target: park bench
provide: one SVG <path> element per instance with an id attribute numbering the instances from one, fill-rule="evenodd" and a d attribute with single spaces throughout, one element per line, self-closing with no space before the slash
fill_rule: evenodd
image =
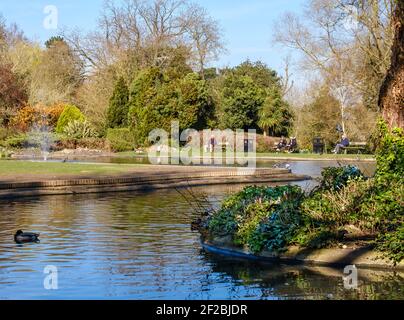
<path id="1" fill-rule="evenodd" d="M 341 150 L 345 153 L 343 154 L 347 154 L 351 152 L 357 154 L 365 153 L 368 149 L 368 144 L 365 142 L 351 142 L 349 146 L 347 147 L 342 147 Z"/>

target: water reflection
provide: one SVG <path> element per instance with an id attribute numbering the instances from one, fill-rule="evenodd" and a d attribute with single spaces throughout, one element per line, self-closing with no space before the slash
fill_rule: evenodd
<path id="1" fill-rule="evenodd" d="M 342 278 L 338 275 L 294 267 L 270 265 L 260 265 L 225 259 L 201 251 L 198 234 L 190 230 L 191 211 L 188 204 L 174 191 L 163 190 L 144 194 L 124 193 L 93 195 L 44 197 L 0 202 L 0 299 L 83 299 L 263 299 L 325 298 L 331 294 L 336 298 L 360 298 L 370 299 L 403 298 L 403 277 L 382 271 L 383 279 L 365 277 L 358 292 L 346 292 L 342 287 Z M 225 195 L 238 191 L 242 186 L 195 188 L 195 191 L 207 193 L 213 204 L 217 206 Z M 59 290 L 48 291 L 43 288 L 43 268 L 48 265 L 55 265 L 59 271 Z M 16 245 L 13 241 L 13 235 L 17 229 L 41 232 L 41 244 Z"/>

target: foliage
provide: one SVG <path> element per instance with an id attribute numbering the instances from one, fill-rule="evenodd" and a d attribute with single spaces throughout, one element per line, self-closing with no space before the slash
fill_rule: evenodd
<path id="1" fill-rule="evenodd" d="M 248 60 L 233 68 L 223 70 L 221 76 L 212 81 L 213 87 L 213 92 L 217 92 L 215 99 L 216 101 L 216 117 L 219 119 L 218 124 L 223 129 L 257 129 L 261 128 L 266 134 L 271 129 L 270 135 L 287 135 L 292 126 L 293 115 L 290 107 L 286 101 L 282 98 L 282 88 L 280 80 L 276 72 L 260 61 L 254 62 Z"/>
<path id="2" fill-rule="evenodd" d="M 327 168 L 322 171 L 322 178 L 320 188 L 322 191 L 326 191 L 330 190 L 333 191 L 337 191 L 341 189 L 347 185 L 350 181 L 362 178 L 364 178 L 364 176 L 361 172 L 356 166 L 349 165 L 344 167 L 331 167 Z"/>
<path id="3" fill-rule="evenodd" d="M 265 99 L 265 91 L 256 84 L 250 76 L 238 76 L 232 73 L 230 73 L 224 77 L 222 93 L 221 120 L 221 127 L 234 130 L 239 129 L 253 129 L 257 127 L 258 113 Z"/>
<path id="4" fill-rule="evenodd" d="M 95 150 L 103 150 L 107 148 L 106 144 L 106 140 L 103 138 L 99 138 L 95 137 L 78 139 L 73 138 L 69 138 L 65 136 L 61 136 L 52 147 L 53 152 L 54 151 L 58 151 L 66 149 L 72 149 L 81 148 Z"/>
<path id="5" fill-rule="evenodd" d="M 77 139 L 89 138 L 96 137 L 96 133 L 94 129 L 91 125 L 87 120 L 82 121 L 78 120 L 74 120 L 70 122 L 69 122 L 67 126 L 65 126 L 64 131 L 64 133 L 67 137 Z"/>
<path id="6" fill-rule="evenodd" d="M 75 106 L 73 105 L 67 105 L 57 121 L 56 130 L 57 133 L 63 134 L 65 129 L 69 124 L 70 122 L 77 121 L 84 122 L 85 118 L 81 111 Z"/>
<path id="7" fill-rule="evenodd" d="M 209 222 L 209 229 L 212 234 L 220 236 L 227 235 L 232 235 L 235 244 L 240 245 L 247 245 L 252 252 L 259 253 L 265 246 L 275 250 L 280 250 L 284 248 L 285 242 L 278 237 L 288 234 L 292 234 L 296 224 L 290 222 L 295 220 L 299 213 L 295 211 L 303 197 L 303 192 L 299 187 L 293 186 L 282 186 L 280 187 L 248 187 L 239 193 L 231 197 L 224 202 L 222 208 L 217 214 L 213 216 Z M 282 235 L 274 231 L 276 230 L 283 230 Z"/>
<path id="8" fill-rule="evenodd" d="M 272 89 L 269 93 L 262 106 L 259 112 L 258 126 L 265 132 L 269 131 L 269 135 L 274 136 L 289 136 L 289 132 L 293 125 L 293 121 L 294 117 L 293 113 L 288 103 L 282 99 L 281 92 L 280 94 L 279 89 Z"/>
<path id="9" fill-rule="evenodd" d="M 27 146 L 28 146 L 28 141 L 29 139 L 27 134 L 22 133 L 7 138 L 4 143 L 4 147 L 14 149 L 23 148 Z"/>
<path id="10" fill-rule="evenodd" d="M 303 106 L 299 113 L 298 112 L 299 117 L 297 125 L 297 134 L 299 138 L 299 142 L 301 146 L 308 149 L 312 149 L 312 142 L 315 137 L 320 137 L 324 138 L 326 145 L 330 148 L 340 139 L 338 132 L 334 129 L 338 123 L 338 119 L 341 117 L 338 105 L 338 101 L 329 93 L 328 88 L 323 87 L 318 90 L 316 96 L 312 102 Z"/>
<path id="11" fill-rule="evenodd" d="M 46 115 L 47 119 L 47 125 L 53 128 L 56 126 L 59 118 L 65 109 L 66 105 L 62 103 L 58 103 L 42 108 Z"/>
<path id="12" fill-rule="evenodd" d="M 33 125 L 45 125 L 50 127 L 54 127 L 57 123 L 57 122 L 65 107 L 65 105 L 61 103 L 48 106 L 38 104 L 34 106 L 27 105 L 20 109 L 15 116 L 11 120 L 10 124 L 17 129 L 25 132 L 31 129 Z"/>
<path id="13" fill-rule="evenodd" d="M 60 36 L 52 36 L 52 37 L 48 39 L 45 43 L 45 47 L 48 49 L 55 45 L 59 44 L 57 43 L 61 43 L 65 42 L 64 38 Z"/>
<path id="14" fill-rule="evenodd" d="M 129 115 L 130 127 L 133 129 L 138 145 L 147 145 L 147 138 L 150 132 L 155 129 L 163 129 L 169 132 L 171 127 L 171 122 L 175 120 L 179 120 L 180 131 L 188 128 L 201 129 L 205 128 L 208 118 L 212 112 L 212 104 L 206 81 L 202 80 L 199 75 L 193 73 L 189 73 L 185 75 L 176 68 L 172 68 L 165 72 L 158 68 L 151 68 L 142 72 L 132 83 Z"/>
<path id="15" fill-rule="evenodd" d="M 380 234 L 376 241 L 376 247 L 379 251 L 384 252 L 387 257 L 395 263 L 398 263 L 404 259 L 404 226 L 402 221 L 401 226 L 395 231 L 383 234 Z"/>
<path id="16" fill-rule="evenodd" d="M 404 148 L 402 130 L 395 129 L 390 132 L 384 130 L 380 140 L 377 157 L 379 163 L 375 177 L 367 178 L 354 166 L 335 168 L 328 168 L 323 171 L 321 184 L 309 194 L 305 196 L 299 187 L 279 187 L 273 188 L 249 187 L 225 200 L 220 210 L 209 218 L 208 231 L 214 237 L 231 236 L 234 244 L 247 247 L 251 252 L 258 253 L 265 249 L 275 252 L 280 251 L 294 244 L 309 248 L 322 248 L 343 240 L 346 234 L 353 236 L 366 236 L 374 239 L 375 248 L 394 263 L 399 263 L 403 258 L 404 218 L 402 211 L 404 204 L 404 185 L 402 176 L 404 163 L 402 159 Z"/>
<path id="17" fill-rule="evenodd" d="M 0 125 L 0 145 L 4 144 L 4 142 L 7 138 L 12 136 L 15 135 L 16 131 L 10 128 L 2 127 Z"/>
<path id="18" fill-rule="evenodd" d="M 256 148 L 257 153 L 269 153 L 274 151 L 275 142 L 276 143 L 277 143 L 279 139 L 277 138 L 260 135 L 257 135 L 257 144 Z"/>
<path id="19" fill-rule="evenodd" d="M 241 77 L 246 76 L 250 77 L 256 85 L 265 90 L 268 89 L 280 88 L 280 79 L 275 71 L 271 69 L 264 63 L 260 61 L 253 62 L 249 60 L 246 60 L 239 65 L 232 69 L 224 71 L 226 72 L 230 72 L 237 77 Z"/>
<path id="20" fill-rule="evenodd" d="M 9 150 L 1 146 L 1 142 L 0 144 L 0 158 L 8 158 L 12 155 L 12 151 Z"/>
<path id="21" fill-rule="evenodd" d="M 270 217 L 266 217 L 254 231 L 252 238 L 255 242 L 250 243 L 250 247 L 256 250 L 255 252 L 260 252 L 263 248 L 275 252 L 285 250 L 286 247 L 291 244 L 299 227 L 302 223 L 303 218 L 300 213 L 300 205 L 304 198 L 304 192 L 298 187 L 292 187 L 289 191 L 284 194 L 279 203 L 277 203 L 271 216 Z M 253 247 L 252 244 L 256 244 Z"/>
<path id="22" fill-rule="evenodd" d="M 390 131 L 384 121 L 380 121 L 378 126 L 379 134 L 379 140 L 377 148 L 377 154 L 376 158 L 377 162 L 377 176 L 398 175 L 396 176 L 402 177 L 404 174 L 404 130 L 401 128 L 396 128 Z"/>
<path id="23" fill-rule="evenodd" d="M 134 150 L 135 144 L 134 135 L 132 131 L 130 129 L 126 128 L 118 128 L 114 129 L 108 129 L 107 134 L 107 140 L 110 146 L 110 149 L 115 152 L 131 151 Z"/>
<path id="24" fill-rule="evenodd" d="M 9 64 L 3 64 L 3 60 L 0 63 L 0 124 L 5 124 L 9 121 L 9 117 L 19 108 L 26 103 L 28 98 L 26 90 L 22 80 L 18 75 L 13 72 L 13 66 Z"/>
<path id="25" fill-rule="evenodd" d="M 123 77 L 120 77 L 115 85 L 114 91 L 109 103 L 109 107 L 107 111 L 107 128 L 113 128 L 126 127 L 128 123 L 129 101 L 129 90 L 127 86 Z"/>
<path id="26" fill-rule="evenodd" d="M 40 120 L 40 115 L 38 111 L 35 107 L 28 105 L 20 109 L 14 118 L 12 119 L 11 124 L 13 127 L 17 128 L 22 131 L 27 131 L 34 123 L 38 123 Z"/>
<path id="27" fill-rule="evenodd" d="M 82 61 L 78 55 L 78 53 L 69 46 L 66 41 L 59 41 L 55 40 L 45 50 L 41 50 L 37 60 L 31 68 L 29 78 L 29 104 L 36 104 L 40 103 L 48 105 L 54 104 L 58 102 L 70 103 L 74 101 L 74 97 L 78 89 L 81 85 L 83 81 L 84 66 Z"/>

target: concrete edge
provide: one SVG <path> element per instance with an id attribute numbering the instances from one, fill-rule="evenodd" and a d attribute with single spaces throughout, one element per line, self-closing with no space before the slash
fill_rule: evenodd
<path id="1" fill-rule="evenodd" d="M 378 258 L 378 254 L 369 247 L 364 247 L 357 249 L 341 249 L 337 248 L 325 249 L 299 250 L 298 252 L 293 252 L 285 254 L 279 255 L 267 252 L 267 254 L 255 255 L 242 248 L 237 248 L 229 246 L 221 245 L 204 240 L 201 240 L 201 244 L 204 250 L 211 253 L 220 255 L 253 261 L 262 262 L 283 263 L 297 265 L 302 265 L 328 267 L 344 267 L 348 265 L 354 265 L 359 268 L 381 270 L 404 271 L 404 261 L 394 267 L 392 264 L 385 260 Z"/>
<path id="2" fill-rule="evenodd" d="M 234 175 L 208 175 L 184 176 L 162 175 L 158 177 L 147 177 L 143 179 L 137 178 L 120 178 L 88 179 L 66 180 L 60 180 L 37 182 L 27 182 L 18 184 L 10 188 L 0 188 L 0 199 L 52 195 L 86 194 L 93 193 L 104 193 L 134 191 L 149 191 L 161 189 L 192 187 L 235 184 L 274 183 L 287 183 L 297 181 L 304 181 L 311 178 L 307 176 L 290 174 L 279 174 L 257 175 L 250 176 L 242 175 L 238 176 Z"/>

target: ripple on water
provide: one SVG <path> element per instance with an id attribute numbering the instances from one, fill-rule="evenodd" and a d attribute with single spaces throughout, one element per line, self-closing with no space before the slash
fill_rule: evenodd
<path id="1" fill-rule="evenodd" d="M 336 297 L 380 299 L 385 298 L 403 298 L 403 278 L 387 273 L 377 281 L 363 279 L 360 290 L 356 293 L 343 291 L 342 277 L 328 276 L 295 267 L 253 264 L 206 254 L 201 250 L 198 234 L 190 230 L 190 223 L 193 213 L 188 204 L 174 191 L 165 190 L 146 194 L 134 194 L 128 193 L 114 194 L 47 197 L 8 202 L 0 201 L 1 212 L 0 221 L 0 299 L 56 299 L 60 298 L 77 299 L 115 299 L 119 298 L 140 299 L 279 299 L 324 298 L 331 293 Z M 43 268 L 48 265 L 57 265 L 59 278 L 59 290 L 46 292 L 43 287 Z M 41 242 L 37 244 L 16 245 L 13 241 L 13 235 L 17 229 L 41 232 Z M 234 186 L 230 189 L 224 188 L 202 189 L 209 194 L 220 199 L 227 193 L 236 191 Z"/>

